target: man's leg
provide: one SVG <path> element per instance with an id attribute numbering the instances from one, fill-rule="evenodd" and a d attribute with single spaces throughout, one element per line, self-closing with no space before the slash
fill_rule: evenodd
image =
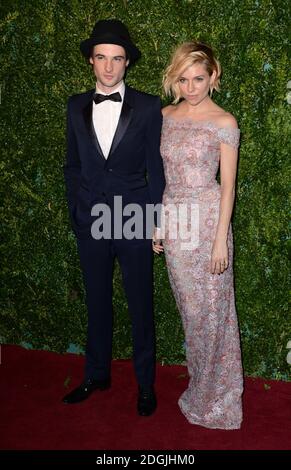
<path id="1" fill-rule="evenodd" d="M 110 378 L 112 347 L 112 327 L 113 321 L 112 298 L 112 284 L 114 260 L 113 246 L 111 240 L 96 240 L 91 238 L 86 240 L 78 240 L 78 247 L 86 294 L 86 302 L 88 313 L 88 320 L 85 369 L 85 379 L 92 379 L 103 380 Z"/>
<path id="2" fill-rule="evenodd" d="M 132 323 L 133 347 L 133 356 L 136 378 L 141 388 L 148 390 L 153 386 L 155 378 L 155 340 L 153 310 L 153 256 L 151 240 L 121 240 L 115 242 L 115 246 L 117 257 L 121 267 L 124 288 L 128 302 L 129 311 Z"/>

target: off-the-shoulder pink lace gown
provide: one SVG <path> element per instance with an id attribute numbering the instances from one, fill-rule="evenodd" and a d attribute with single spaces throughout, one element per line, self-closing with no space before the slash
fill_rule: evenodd
<path id="1" fill-rule="evenodd" d="M 178 236 L 175 240 L 175 230 L 171 230 L 178 219 L 165 212 L 165 232 L 164 247 L 170 282 L 182 320 L 185 333 L 187 365 L 190 379 L 188 387 L 179 400 L 179 406 L 189 422 L 209 428 L 230 429 L 240 429 L 242 418 L 242 406 L 243 378 L 241 360 L 240 342 L 235 305 L 233 279 L 233 246 L 232 229 L 230 224 L 228 236 L 229 266 L 221 275 L 211 274 L 210 269 L 211 252 L 218 222 L 221 190 L 216 178 L 220 160 L 220 143 L 223 142 L 235 148 L 239 145 L 239 130 L 232 128 L 219 128 L 213 123 L 203 121 L 199 122 L 186 119 L 179 121 L 169 117 L 164 117 L 162 133 L 161 149 L 166 179 L 166 186 L 163 198 L 163 205 L 174 204 L 187 204 L 190 213 L 191 203 L 196 209 L 193 226 L 184 216 L 179 221 L 179 228 L 184 224 L 187 229 L 198 232 L 199 236 L 197 246 L 185 249 L 185 240 L 178 231 Z"/>

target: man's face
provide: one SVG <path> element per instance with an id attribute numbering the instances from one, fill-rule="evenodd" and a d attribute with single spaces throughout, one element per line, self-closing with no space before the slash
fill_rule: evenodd
<path id="1" fill-rule="evenodd" d="M 89 62 L 93 65 L 93 69 L 97 80 L 98 87 L 105 93 L 112 93 L 122 80 L 124 76 L 126 68 L 129 64 L 129 60 L 126 60 L 126 54 L 124 48 L 118 45 L 110 44 L 101 44 L 94 46 Z"/>

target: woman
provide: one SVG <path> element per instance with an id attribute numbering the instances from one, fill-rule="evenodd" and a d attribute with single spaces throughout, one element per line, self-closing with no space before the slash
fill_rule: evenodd
<path id="1" fill-rule="evenodd" d="M 165 73 L 163 83 L 166 94 L 174 96 L 173 104 L 163 109 L 163 125 L 161 149 L 166 177 L 166 187 L 163 199 L 165 214 L 165 230 L 163 243 L 170 281 L 185 330 L 187 363 L 190 378 L 188 387 L 179 400 L 179 406 L 189 422 L 209 428 L 230 429 L 240 429 L 242 418 L 241 398 L 243 390 L 243 381 L 239 334 L 235 307 L 233 281 L 233 245 L 231 219 L 235 194 L 235 184 L 237 165 L 237 151 L 240 133 L 235 118 L 214 103 L 211 98 L 213 90 L 219 90 L 221 68 L 210 47 L 198 42 L 187 42 L 177 48 Z M 164 250 L 158 240 L 153 248 L 158 253 Z M 187 229 L 191 238 L 190 243 L 185 243 L 185 234 L 182 229 Z M 189 215 L 182 215 L 181 207 L 187 205 Z M 177 209 L 176 215 L 170 217 L 169 207 Z M 216 180 L 216 174 L 220 165 L 220 186 Z M 190 208 L 195 216 L 189 221 Z M 171 236 L 174 232 L 177 224 L 177 236 Z"/>

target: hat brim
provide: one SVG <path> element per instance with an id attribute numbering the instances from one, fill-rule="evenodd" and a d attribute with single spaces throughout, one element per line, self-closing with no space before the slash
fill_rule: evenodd
<path id="1" fill-rule="evenodd" d="M 130 65 L 137 61 L 140 57 L 141 53 L 137 47 L 131 42 L 124 38 L 110 34 L 103 34 L 105 35 L 92 36 L 85 40 L 80 43 L 80 49 L 83 55 L 88 59 L 91 55 L 92 49 L 95 45 L 102 44 L 115 44 L 120 46 L 124 48 L 127 53 L 129 57 Z"/>

